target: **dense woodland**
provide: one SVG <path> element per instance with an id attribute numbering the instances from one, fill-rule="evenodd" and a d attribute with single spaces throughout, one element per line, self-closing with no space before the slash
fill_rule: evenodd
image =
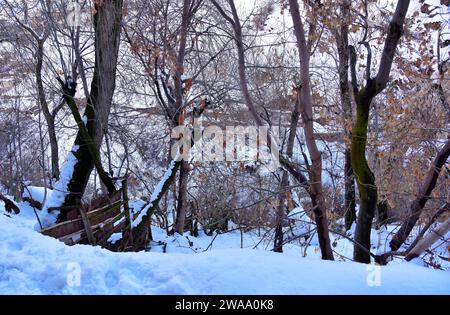
<path id="1" fill-rule="evenodd" d="M 266 241 L 274 252 L 282 253 L 287 243 L 300 242 L 307 245 L 313 236 L 317 238 L 322 260 L 342 259 L 333 242 L 336 236 L 347 239 L 353 245 L 353 257 L 345 257 L 356 262 L 388 264 L 394 257 L 408 260 L 420 256 L 432 267 L 440 268 L 438 261 L 448 261 L 449 251 L 435 252 L 437 246 L 448 244 L 450 197 L 450 137 L 449 73 L 450 47 L 450 1 L 404 0 L 270 0 L 246 1 L 231 0 L 1 0 L 0 5 L 0 198 L 12 218 L 22 210 L 16 204 L 24 199 L 33 206 L 40 231 L 78 218 L 84 225 L 85 243 L 98 244 L 113 251 L 142 251 L 148 249 L 155 226 L 170 235 L 190 233 L 194 238 L 201 232 L 211 236 L 238 230 L 242 234 L 252 231 Z M 263 161 L 241 160 L 193 161 L 187 151 L 182 160 L 171 153 L 177 138 L 172 131 L 182 125 L 192 131 L 214 125 L 223 130 L 228 126 L 251 126 L 268 127 L 267 143 L 276 143 L 278 164 L 275 169 Z M 115 205 L 121 200 L 117 217 L 122 235 L 113 245 L 100 240 L 119 231 L 111 224 L 109 230 L 94 226 L 92 210 Z M 374 235 L 388 225 L 392 227 L 384 244 L 375 245 Z M 45 187 L 44 199 L 32 198 L 31 187 Z M 191 145 L 200 147 L 194 135 Z M 307 231 L 295 228 L 307 224 Z M 193 124 L 201 118 L 201 127 Z"/>

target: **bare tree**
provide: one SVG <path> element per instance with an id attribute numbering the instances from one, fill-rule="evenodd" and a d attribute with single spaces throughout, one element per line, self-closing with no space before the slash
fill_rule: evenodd
<path id="1" fill-rule="evenodd" d="M 312 102 L 310 92 L 303 92 L 304 89 L 309 90 L 309 63 L 308 64 L 308 75 L 302 72 L 302 102 L 310 100 L 311 111 L 303 104 L 303 115 L 305 126 L 305 132 L 310 153 L 313 158 L 316 162 L 314 170 L 310 172 L 311 182 L 308 186 L 306 177 L 297 170 L 288 159 L 281 157 L 280 160 L 284 167 L 302 184 L 306 184 L 313 203 L 316 223 L 318 227 L 318 233 L 320 246 L 322 253 L 322 258 L 332 260 L 333 258 L 329 237 L 328 226 L 326 214 L 321 193 L 321 175 L 320 154 L 316 147 L 313 132 L 313 126 L 312 117 Z M 211 0 L 222 16 L 229 22 L 233 29 L 238 53 L 239 78 L 241 90 L 246 104 L 254 120 L 259 127 L 264 125 L 257 111 L 251 96 L 248 86 L 245 61 L 245 51 L 243 39 L 241 23 L 233 0 L 228 0 L 228 4 L 231 11 L 232 17 L 227 14 L 217 1 Z M 269 139 L 270 144 L 275 139 Z M 308 82 L 303 82 L 306 78 Z M 309 54 L 307 62 L 309 62 Z M 317 178 L 320 181 L 316 182 Z"/>
<path id="2" fill-rule="evenodd" d="M 19 18 L 15 12 L 14 7 L 9 1 L 5 0 L 5 12 L 12 17 L 21 28 L 30 34 L 34 41 L 34 52 L 36 60 L 35 65 L 35 77 L 38 100 L 45 119 L 46 120 L 51 152 L 52 178 L 56 181 L 59 177 L 59 161 L 58 144 L 55 126 L 55 118 L 62 106 L 62 102 L 51 110 L 48 103 L 44 86 L 42 73 L 44 58 L 44 46 L 50 34 L 50 23 L 45 19 L 45 14 L 42 10 L 41 14 L 44 18 L 42 21 L 43 27 L 41 31 L 36 30 L 31 27 L 28 20 L 29 16 L 28 11 L 28 6 L 26 2 L 22 2 L 23 19 Z"/>

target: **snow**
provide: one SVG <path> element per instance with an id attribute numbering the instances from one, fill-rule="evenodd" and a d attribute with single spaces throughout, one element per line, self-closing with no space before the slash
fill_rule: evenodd
<path id="1" fill-rule="evenodd" d="M 171 160 L 169 166 L 161 179 L 158 183 L 156 187 L 155 187 L 151 196 L 149 204 L 140 212 L 138 216 L 132 223 L 132 228 L 134 228 L 138 226 L 141 222 L 143 218 L 147 215 L 148 210 L 153 206 L 153 202 L 155 202 L 162 191 L 163 187 L 166 182 L 170 177 L 176 164 L 176 160 Z"/>
<path id="2" fill-rule="evenodd" d="M 108 238 L 108 242 L 112 244 L 114 244 L 121 239 L 122 239 L 122 232 L 117 232 L 119 233 L 114 233 Z"/>
<path id="3" fill-rule="evenodd" d="M 42 213 L 41 221 L 44 228 L 52 225 L 55 221 L 57 216 L 56 211 L 49 212 L 48 209 L 51 208 L 56 208 L 60 207 L 63 203 L 65 198 L 68 193 L 68 185 L 72 177 L 73 172 L 77 159 L 74 154 L 79 149 L 79 145 L 74 145 L 71 151 L 68 153 L 66 161 L 61 171 L 59 180 L 56 183 L 53 191 L 50 198 L 49 197 L 47 201 L 44 206 Z M 38 227 L 36 225 L 36 230 Z"/>
<path id="4" fill-rule="evenodd" d="M 115 227 L 122 223 L 125 219 L 125 217 L 113 223 L 113 227 Z"/>
<path id="5" fill-rule="evenodd" d="M 52 190 L 48 188 L 44 187 L 28 186 L 26 186 L 22 195 L 23 198 L 29 198 L 33 200 L 37 201 L 42 204 L 51 196 L 52 192 Z"/>
<path id="6" fill-rule="evenodd" d="M 67 246 L 57 240 L 40 234 L 32 229 L 33 216 L 31 207 L 21 204 L 21 214 L 10 218 L 4 215 L 4 210 L 0 204 L 0 239 L 0 294 L 448 294 L 450 290 L 450 273 L 423 267 L 415 263 L 403 262 L 382 267 L 348 262 L 337 262 L 323 261 L 315 257 L 302 258 L 297 250 L 288 250 L 281 254 L 259 249 L 251 249 L 257 240 L 254 235 L 246 234 L 243 249 L 237 248 L 240 233 L 229 233 L 217 236 L 211 248 L 207 251 L 203 250 L 214 238 L 201 234 L 197 240 L 187 234 L 173 238 L 167 237 L 162 229 L 154 229 L 154 238 L 166 238 L 168 253 L 149 252 L 129 253 L 114 253 L 101 248 L 84 245 Z M 197 252 L 184 248 L 188 241 L 199 244 Z"/>
<path id="7" fill-rule="evenodd" d="M 191 76 L 184 74 L 182 74 L 181 77 L 181 81 L 183 81 L 183 82 L 191 79 Z"/>

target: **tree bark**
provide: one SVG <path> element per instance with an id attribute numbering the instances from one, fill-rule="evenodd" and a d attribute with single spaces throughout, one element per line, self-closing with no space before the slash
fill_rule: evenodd
<path id="1" fill-rule="evenodd" d="M 177 215 L 175 224 L 174 228 L 175 232 L 176 232 L 182 235 L 184 232 L 185 223 L 186 219 L 187 203 L 188 186 L 189 174 L 190 169 L 189 168 L 189 161 L 181 161 L 181 164 L 179 176 L 179 186 L 177 202 L 177 207 L 176 211 Z"/>
<path id="2" fill-rule="evenodd" d="M 179 115 L 183 112 L 185 103 L 182 76 L 184 73 L 184 62 L 186 51 L 187 40 L 189 24 L 193 14 L 190 12 L 191 0 L 184 0 L 180 33 L 180 40 L 177 58 L 177 67 L 174 80 L 175 90 L 175 102 L 173 110 L 176 114 L 172 116 L 174 121 L 174 125 L 180 124 Z M 187 200 L 189 177 L 190 168 L 188 161 L 182 161 L 180 166 L 179 179 L 177 206 L 176 212 L 177 214 L 174 231 L 182 235 L 184 232 L 186 217 L 188 200 Z"/>
<path id="3" fill-rule="evenodd" d="M 289 185 L 289 178 L 288 174 L 290 174 L 285 170 L 283 170 L 282 177 L 280 185 L 280 191 L 278 197 L 278 204 L 276 214 L 275 230 L 274 243 L 274 249 L 273 247 L 274 252 L 283 253 L 283 244 L 284 240 L 283 229 L 283 225 L 286 215 L 286 206 L 285 206 L 287 195 L 287 189 Z"/>
<path id="4" fill-rule="evenodd" d="M 356 101 L 357 105 L 356 121 L 353 128 L 352 135 L 351 157 L 352 161 L 352 166 L 356 176 L 360 199 L 360 205 L 355 234 L 355 241 L 362 245 L 365 249 L 370 250 L 371 243 L 370 238 L 371 229 L 377 202 L 377 188 L 375 182 L 375 178 L 367 162 L 365 155 L 367 143 L 367 131 L 371 99 L 357 95 Z M 370 263 L 370 255 L 358 246 L 354 246 L 354 259 L 359 262 Z"/>
<path id="5" fill-rule="evenodd" d="M 84 143 L 88 150 L 91 158 L 101 181 L 101 184 L 105 186 L 108 195 L 112 195 L 115 191 L 116 193 L 116 188 L 113 181 L 109 175 L 104 169 L 101 163 L 100 153 L 98 149 L 90 135 L 88 130 L 80 115 L 77 107 L 73 97 L 66 93 L 65 94 L 65 99 L 70 109 L 77 124 Z"/>

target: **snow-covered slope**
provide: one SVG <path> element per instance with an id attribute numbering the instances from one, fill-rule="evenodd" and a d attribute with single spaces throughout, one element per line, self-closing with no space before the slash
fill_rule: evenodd
<path id="1" fill-rule="evenodd" d="M 349 262 L 332 262 L 322 261 L 315 258 L 302 258 L 300 254 L 292 250 L 284 254 L 278 254 L 263 250 L 254 250 L 246 248 L 218 249 L 214 245 L 211 251 L 196 253 L 164 253 L 152 252 L 130 253 L 113 253 L 101 248 L 81 245 L 69 247 L 54 239 L 41 235 L 33 230 L 34 222 L 34 215 L 31 208 L 21 205 L 22 213 L 18 216 L 7 217 L 1 208 L 0 213 L 0 294 L 175 294 L 387 294 L 450 294 L 450 273 L 425 268 L 413 263 L 400 263 L 384 267 L 379 267 Z M 231 238 L 227 244 L 226 238 L 218 248 L 224 248 L 235 243 Z"/>

